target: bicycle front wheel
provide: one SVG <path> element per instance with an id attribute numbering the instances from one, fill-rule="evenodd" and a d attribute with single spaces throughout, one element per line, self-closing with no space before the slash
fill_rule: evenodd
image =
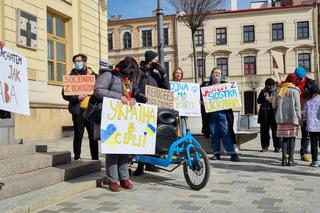
<path id="1" fill-rule="evenodd" d="M 191 147 L 190 150 L 191 161 L 191 165 L 188 165 L 187 162 L 184 163 L 183 168 L 184 176 L 187 183 L 190 187 L 191 188 L 195 190 L 200 190 L 205 187 L 208 182 L 210 175 L 210 164 L 207 156 L 205 151 L 202 148 L 198 147 Z"/>

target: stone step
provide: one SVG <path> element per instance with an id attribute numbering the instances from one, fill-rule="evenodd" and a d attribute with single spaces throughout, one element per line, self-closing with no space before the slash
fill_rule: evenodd
<path id="1" fill-rule="evenodd" d="M 31 155 L 36 153 L 36 147 L 35 145 L 17 144 L 13 144 L 11 145 L 0 145 L 0 160 L 9 159 L 15 158 L 27 155 Z"/>
<path id="2" fill-rule="evenodd" d="M 105 180 L 105 171 L 99 171 L 93 173 L 76 178 L 50 186 L 27 193 L 14 197 L 0 201 L 0 213 L 25 213 L 34 212 L 41 209 L 45 208 L 53 204 L 62 202 L 70 198 L 88 190 L 96 187 L 101 185 Z"/>
<path id="3" fill-rule="evenodd" d="M 97 161 L 87 160 L 89 161 L 82 160 L 80 161 L 72 161 L 71 163 L 59 165 L 54 167 L 47 168 L 22 174 L 20 174 L 3 178 L 0 178 L 0 180 L 4 185 L 0 191 L 0 200 L 2 200 L 29 192 L 49 186 L 73 178 L 100 170 L 101 162 Z"/>
<path id="4" fill-rule="evenodd" d="M 67 151 L 63 152 L 57 152 L 41 153 L 37 153 L 30 155 L 28 155 L 11 159 L 8 159 L 0 160 L 0 178 L 33 171 L 62 164 L 67 163 L 71 161 L 71 153 Z"/>

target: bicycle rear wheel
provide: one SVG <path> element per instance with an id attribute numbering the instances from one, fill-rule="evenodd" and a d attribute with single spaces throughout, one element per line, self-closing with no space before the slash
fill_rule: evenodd
<path id="1" fill-rule="evenodd" d="M 191 188 L 195 190 L 200 190 L 205 187 L 208 182 L 210 175 L 210 164 L 207 156 L 205 151 L 202 148 L 198 147 L 192 147 L 190 148 L 191 164 L 193 165 L 189 166 L 186 161 L 183 166 L 183 170 L 185 179 L 187 183 L 190 187 Z"/>

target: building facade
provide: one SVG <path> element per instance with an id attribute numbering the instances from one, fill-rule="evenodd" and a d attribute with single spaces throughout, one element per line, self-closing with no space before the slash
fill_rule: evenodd
<path id="1" fill-rule="evenodd" d="M 319 59 L 318 48 L 318 10 L 316 6 L 312 5 L 299 5 L 297 6 L 264 8 L 258 9 L 251 9 L 219 12 L 207 18 L 203 25 L 203 28 L 198 30 L 195 35 L 197 58 L 197 73 L 200 80 L 209 78 L 212 68 L 216 67 L 220 67 L 227 81 L 236 81 L 239 83 L 243 106 L 241 112 L 246 114 L 251 113 L 255 114 L 257 107 L 255 103 L 256 97 L 258 93 L 264 86 L 265 79 L 269 77 L 273 77 L 273 69 L 274 61 L 270 51 L 282 52 L 284 65 L 285 69 L 282 75 L 282 81 L 286 73 L 292 73 L 299 64 L 304 65 L 313 79 L 318 74 L 318 63 Z M 184 79 L 191 81 L 194 79 L 191 34 L 190 30 L 178 17 L 177 26 L 177 36 L 178 64 L 184 71 Z"/>
<path id="2" fill-rule="evenodd" d="M 117 63 L 121 60 L 128 56 L 133 56 L 138 62 L 144 60 L 144 55 L 145 51 L 149 50 L 158 51 L 157 24 L 157 20 L 156 16 L 151 17 L 121 20 L 121 15 L 119 19 L 113 20 L 109 20 L 108 25 L 108 37 L 109 59 L 109 63 L 113 65 Z M 176 22 L 175 15 L 171 15 L 169 16 L 164 16 L 163 22 L 164 34 L 164 50 L 165 54 L 164 57 L 165 69 L 169 71 L 171 77 L 172 72 L 176 67 L 176 40 L 175 30 Z"/>
<path id="3" fill-rule="evenodd" d="M 61 95 L 62 87 L 62 76 L 69 73 L 73 67 L 72 56 L 78 53 L 82 53 L 88 55 L 88 64 L 94 71 L 98 72 L 100 59 L 107 60 L 108 55 L 107 42 L 107 20 L 106 16 L 107 6 L 105 0 L 19 0 L 0 0 L 0 40 L 5 42 L 6 47 L 26 56 L 28 61 L 29 95 L 30 99 L 31 115 L 27 116 L 15 115 L 15 139 L 37 140 L 62 137 L 62 126 L 72 126 L 71 116 L 67 109 L 67 103 L 63 100 Z M 25 21 L 26 27 L 22 26 Z M 21 23 L 17 21 L 22 19 Z"/>

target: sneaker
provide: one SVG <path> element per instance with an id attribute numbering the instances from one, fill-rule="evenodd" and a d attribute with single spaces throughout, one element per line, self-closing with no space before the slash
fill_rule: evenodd
<path id="1" fill-rule="evenodd" d="M 309 165 L 312 167 L 318 167 L 318 161 L 311 161 L 313 162 Z"/>
<path id="2" fill-rule="evenodd" d="M 311 162 L 311 160 L 307 154 L 303 154 L 302 156 L 301 154 L 301 160 L 307 162 Z"/>
<path id="3" fill-rule="evenodd" d="M 122 188 L 128 189 L 132 189 L 133 187 L 133 185 L 130 180 L 120 180 L 120 184 Z"/>
<path id="4" fill-rule="evenodd" d="M 240 159 L 237 154 L 231 154 L 231 156 L 230 160 L 234 162 L 239 162 L 240 160 Z"/>
<path id="5" fill-rule="evenodd" d="M 116 182 L 112 182 L 110 183 L 109 184 L 109 190 L 115 192 L 120 192 L 120 185 Z"/>
<path id="6" fill-rule="evenodd" d="M 220 154 L 216 154 L 211 157 L 210 156 L 210 160 L 221 160 Z"/>

